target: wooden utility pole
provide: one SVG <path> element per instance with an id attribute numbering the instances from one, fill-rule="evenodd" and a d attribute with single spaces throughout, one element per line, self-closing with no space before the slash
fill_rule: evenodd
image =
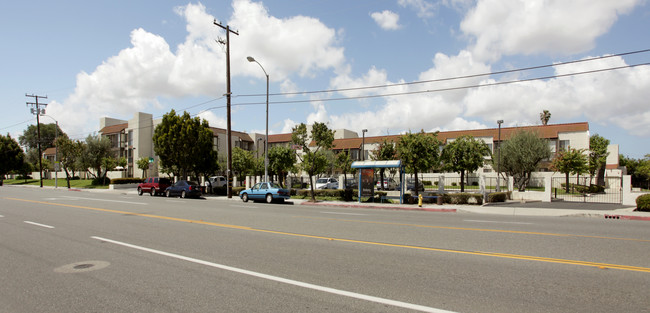
<path id="1" fill-rule="evenodd" d="M 232 33 L 236 35 L 240 35 L 238 33 L 230 29 L 229 26 L 224 26 L 220 24 L 214 19 L 214 24 L 226 30 L 226 64 L 227 86 L 227 135 L 227 179 L 228 182 L 227 187 L 227 197 L 232 199 L 232 155 L 231 132 L 231 94 L 230 71 L 230 56 L 229 33 L 233 32 Z M 222 40 L 219 42 L 223 44 Z"/>
<path id="2" fill-rule="evenodd" d="M 31 97 L 35 99 L 35 102 L 27 102 L 27 105 L 32 105 L 31 113 L 36 114 L 37 118 L 37 141 L 39 164 L 40 187 L 43 188 L 43 178 L 42 157 L 41 145 L 40 130 L 40 115 L 45 113 L 45 109 L 41 110 L 40 106 L 48 106 L 44 103 L 39 103 L 39 98 L 47 99 L 47 96 L 29 95 L 25 94 L 26 97 Z"/>

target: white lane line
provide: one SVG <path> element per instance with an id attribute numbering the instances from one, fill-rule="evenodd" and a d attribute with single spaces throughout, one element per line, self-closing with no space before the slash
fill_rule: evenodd
<path id="1" fill-rule="evenodd" d="M 453 311 L 448 311 L 430 307 L 377 297 L 326 287 L 284 278 L 233 267 L 210 262 L 180 255 L 117 241 L 95 236 L 90 237 L 98 240 L 139 250 L 191 262 L 198 264 L 225 270 L 260 278 L 287 284 L 329 293 L 359 299 L 381 304 L 394 306 L 414 310 L 425 312 L 447 313 Z"/>
<path id="2" fill-rule="evenodd" d="M 34 222 L 28 221 L 24 221 L 24 223 L 25 223 L 37 226 L 51 229 L 56 228 L 53 226 L 47 225 Z"/>
<path id="3" fill-rule="evenodd" d="M 5 216 L 1 215 L 0 214 L 0 218 L 3 218 Z"/>
<path id="4" fill-rule="evenodd" d="M 363 216 L 368 214 L 351 213 L 339 212 L 328 212 L 322 211 L 319 213 L 328 214 L 333 214 L 344 215 L 348 215 Z"/>
<path id="5" fill-rule="evenodd" d="M 534 223 L 520 222 L 513 222 L 497 221 L 479 220 L 462 220 L 468 222 L 488 223 L 496 223 L 511 224 L 515 224 L 530 225 Z"/>
<path id="6" fill-rule="evenodd" d="M 138 202 L 127 201 L 115 200 L 100 199 L 90 198 L 77 197 L 67 196 L 63 196 L 63 198 L 67 198 L 72 200 L 76 200 L 80 199 L 85 200 L 99 201 L 110 202 L 122 203 L 131 204 L 144 205 L 148 205 L 148 203 Z"/>
<path id="7" fill-rule="evenodd" d="M 258 208 L 257 206 L 243 205 L 231 205 L 232 207 L 236 207 L 251 208 Z"/>

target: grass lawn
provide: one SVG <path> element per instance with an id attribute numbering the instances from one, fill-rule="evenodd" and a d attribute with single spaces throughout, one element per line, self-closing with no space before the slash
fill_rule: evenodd
<path id="1" fill-rule="evenodd" d="M 70 188 L 81 188 L 104 189 L 108 189 L 108 186 L 96 186 L 92 185 L 92 180 L 70 180 Z M 37 179 L 20 180 L 8 179 L 4 180 L 4 184 L 9 185 L 27 185 L 40 186 L 40 181 Z M 58 188 L 67 188 L 67 183 L 65 178 L 58 178 Z M 43 186 L 55 186 L 55 179 L 43 179 Z"/>

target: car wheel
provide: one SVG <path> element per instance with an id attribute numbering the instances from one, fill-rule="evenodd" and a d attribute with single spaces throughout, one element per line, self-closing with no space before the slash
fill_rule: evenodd
<path id="1" fill-rule="evenodd" d="M 171 194 L 169 190 L 167 190 L 166 193 L 166 197 L 171 197 Z"/>
<path id="2" fill-rule="evenodd" d="M 155 196 L 157 193 L 155 188 L 152 188 L 150 191 L 150 196 Z"/>
<path id="3" fill-rule="evenodd" d="M 244 202 L 248 202 L 249 198 L 248 200 L 248 196 L 245 192 L 242 196 L 243 203 Z"/>
<path id="4" fill-rule="evenodd" d="M 181 193 L 180 197 L 182 198 L 186 198 L 186 192 L 183 190 Z"/>
<path id="5" fill-rule="evenodd" d="M 138 195 L 140 195 L 140 197 L 143 193 L 143 192 L 142 188 L 139 187 L 137 191 L 138 191 Z"/>
<path id="6" fill-rule="evenodd" d="M 272 203 L 273 199 L 273 198 L 272 194 L 267 194 L 266 197 L 266 202 L 268 203 Z"/>

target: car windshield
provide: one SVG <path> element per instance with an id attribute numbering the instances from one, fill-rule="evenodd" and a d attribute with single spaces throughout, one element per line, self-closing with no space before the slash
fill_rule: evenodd
<path id="1" fill-rule="evenodd" d="M 328 179 L 326 178 L 320 178 L 315 182 L 318 183 L 327 183 L 328 181 Z"/>
<path id="2" fill-rule="evenodd" d="M 269 184 L 270 188 L 280 189 L 281 188 L 278 184 L 271 182 Z"/>

